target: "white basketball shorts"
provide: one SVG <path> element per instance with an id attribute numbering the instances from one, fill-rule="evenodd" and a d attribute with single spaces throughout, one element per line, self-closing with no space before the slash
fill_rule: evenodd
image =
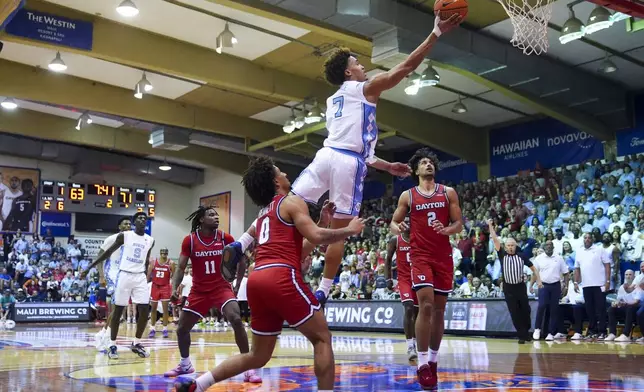
<path id="1" fill-rule="evenodd" d="M 313 161 L 300 175 L 293 184 L 291 191 L 302 198 L 307 202 L 317 204 L 320 198 L 325 192 L 329 191 L 329 200 L 336 205 L 335 217 L 349 219 L 359 214 L 363 196 L 363 183 L 367 173 L 367 166 L 365 160 L 360 154 L 346 150 L 324 147 L 318 151 Z"/>
<path id="2" fill-rule="evenodd" d="M 147 277 L 145 273 L 131 273 L 123 271 L 119 271 L 115 284 L 113 303 L 118 306 L 127 306 L 131 297 L 133 304 L 149 304 L 150 300 L 150 293 L 148 286 Z"/>

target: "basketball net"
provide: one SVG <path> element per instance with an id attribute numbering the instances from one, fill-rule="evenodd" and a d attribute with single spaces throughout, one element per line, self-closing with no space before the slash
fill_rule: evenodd
<path id="1" fill-rule="evenodd" d="M 548 24 L 552 15 L 552 2 L 555 0 L 539 0 L 531 1 L 535 5 L 531 5 L 527 0 L 497 0 L 503 7 L 509 16 L 514 29 L 514 34 L 510 42 L 516 47 L 522 50 L 525 55 L 529 55 L 534 54 L 539 55 L 547 52 L 549 46 L 548 37 Z"/>

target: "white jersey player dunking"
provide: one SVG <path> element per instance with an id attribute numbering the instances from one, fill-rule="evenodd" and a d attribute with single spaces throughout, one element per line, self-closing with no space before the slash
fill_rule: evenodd
<path id="1" fill-rule="evenodd" d="M 116 342 L 122 312 L 129 302 L 130 298 L 136 306 L 139 315 L 135 337 L 131 350 L 142 358 L 148 357 L 149 354 L 141 344 L 140 340 L 146 328 L 148 320 L 150 293 L 148 287 L 147 277 L 148 265 L 151 251 L 154 245 L 154 239 L 145 233 L 145 228 L 147 221 L 147 215 L 142 212 L 134 214 L 133 221 L 136 230 L 119 233 L 114 243 L 91 264 L 87 270 L 91 270 L 95 265 L 103 262 L 122 246 L 123 247 L 116 279 L 113 300 L 115 307 L 111 322 L 111 344 L 108 351 L 108 357 L 113 360 L 118 358 Z"/>
<path id="2" fill-rule="evenodd" d="M 406 177 L 410 175 L 410 168 L 404 163 L 391 163 L 378 158 L 374 154 L 378 136 L 378 129 L 376 121 L 376 105 L 381 93 L 396 86 L 419 66 L 441 34 L 451 30 L 460 24 L 462 18 L 457 13 L 446 20 L 436 17 L 434 30 L 419 47 L 410 54 L 407 59 L 387 72 L 377 75 L 368 81 L 364 68 L 347 48 L 339 49 L 332 53 L 325 63 L 325 76 L 328 82 L 339 87 L 338 91 L 327 99 L 326 127 L 329 133 L 322 149 L 318 151 L 313 161 L 301 174 L 293 184 L 292 192 L 310 203 L 317 203 L 323 194 L 329 190 L 329 200 L 335 204 L 336 212 L 330 227 L 335 228 L 346 227 L 352 218 L 360 213 L 363 190 L 363 182 L 367 172 L 367 165 L 397 176 Z M 321 303 L 325 302 L 341 260 L 344 248 L 343 241 L 328 246 L 326 253 L 323 279 L 315 295 Z"/>

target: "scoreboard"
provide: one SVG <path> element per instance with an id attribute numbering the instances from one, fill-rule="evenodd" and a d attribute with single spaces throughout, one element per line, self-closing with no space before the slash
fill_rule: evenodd
<path id="1" fill-rule="evenodd" d="M 147 188 L 135 188 L 131 187 L 105 184 L 83 184 L 79 183 L 45 180 L 41 182 L 40 197 L 40 210 L 54 212 L 71 212 L 94 213 L 125 215 L 133 215 L 137 212 L 145 212 L 150 218 L 154 218 L 156 201 L 156 190 Z"/>

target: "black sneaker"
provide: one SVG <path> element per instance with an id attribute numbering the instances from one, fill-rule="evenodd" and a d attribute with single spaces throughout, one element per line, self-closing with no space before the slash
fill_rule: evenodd
<path id="1" fill-rule="evenodd" d="M 108 358 L 111 359 L 118 359 L 119 357 L 118 353 L 117 352 L 117 346 L 110 346 L 108 350 Z"/>
<path id="2" fill-rule="evenodd" d="M 131 351 L 135 353 L 140 357 L 142 358 L 146 358 L 150 356 L 149 351 L 148 353 L 142 345 L 143 344 L 137 343 L 139 344 L 132 344 L 131 347 Z"/>
<path id="3" fill-rule="evenodd" d="M 519 339 L 518 342 L 518 344 L 525 344 L 525 340 L 523 339 Z"/>

